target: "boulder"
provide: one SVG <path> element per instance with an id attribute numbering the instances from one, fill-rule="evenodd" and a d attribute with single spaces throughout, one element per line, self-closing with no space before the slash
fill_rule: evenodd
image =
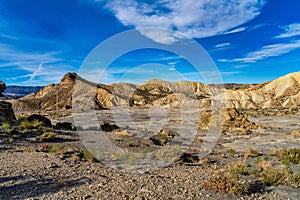
<path id="1" fill-rule="evenodd" d="M 4 82 L 0 81 L 0 95 L 1 97 L 6 88 L 6 86 Z"/>
<path id="2" fill-rule="evenodd" d="M 12 104 L 7 102 L 1 101 L 0 102 L 0 123 L 3 122 L 8 121 L 12 121 L 16 119 L 12 108 Z"/>
<path id="3" fill-rule="evenodd" d="M 41 123 L 42 121 L 44 126 L 52 127 L 51 121 L 47 118 L 41 115 L 37 114 L 33 114 L 26 118 L 26 120 L 29 120 L 27 121 L 32 122 L 36 120 L 40 121 Z"/>
<path id="4" fill-rule="evenodd" d="M 170 130 L 163 129 L 161 130 L 154 135 L 150 137 L 150 140 L 156 145 L 163 146 L 171 142 L 175 136 L 179 135 L 178 134 Z"/>

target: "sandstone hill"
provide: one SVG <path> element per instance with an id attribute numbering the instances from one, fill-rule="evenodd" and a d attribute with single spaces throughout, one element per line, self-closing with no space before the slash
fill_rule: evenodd
<path id="1" fill-rule="evenodd" d="M 162 80 L 154 79 L 148 81 L 141 85 L 122 83 L 108 85 L 91 83 L 83 79 L 74 73 L 68 73 L 64 76 L 59 84 L 51 84 L 41 89 L 35 94 L 31 94 L 17 100 L 12 100 L 11 102 L 15 111 L 29 111 L 40 110 L 44 111 L 67 110 L 72 108 L 72 100 L 78 108 L 89 105 L 92 108 L 100 109 L 109 108 L 115 105 L 144 106 L 144 107 L 151 106 L 179 107 L 185 104 L 189 105 L 193 104 L 201 108 L 210 108 L 213 103 L 225 102 L 228 108 L 246 109 L 255 108 L 296 108 L 300 106 L 300 72 L 296 72 L 279 78 L 273 81 L 263 84 L 242 86 L 238 85 L 232 85 L 232 89 L 221 88 L 220 84 L 218 88 L 206 85 L 199 82 L 190 82 L 186 81 L 174 82 L 167 82 Z"/>
<path id="2" fill-rule="evenodd" d="M 296 72 L 284 76 L 270 82 L 252 87 L 248 89 L 242 90 L 243 89 L 237 90 L 227 90 L 226 94 L 227 96 L 227 107 L 241 108 L 245 109 L 254 108 L 296 108 L 300 106 L 300 72 Z"/>

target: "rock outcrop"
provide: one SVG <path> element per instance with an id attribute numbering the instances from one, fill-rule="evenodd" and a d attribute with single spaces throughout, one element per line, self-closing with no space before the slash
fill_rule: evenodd
<path id="1" fill-rule="evenodd" d="M 12 106 L 10 103 L 2 101 L 0 101 L 0 123 L 3 122 L 8 121 L 12 121 L 16 119 L 13 111 Z"/>
<path id="2" fill-rule="evenodd" d="M 207 111 L 201 114 L 199 121 L 199 128 L 203 130 L 207 130 L 212 127 L 216 127 L 222 125 L 223 125 L 223 131 L 231 130 L 235 130 L 240 132 L 241 133 L 246 134 L 257 128 L 260 128 L 254 123 L 250 122 L 245 114 L 241 112 L 234 108 L 227 108 L 227 109 L 215 111 Z"/>
<path id="3" fill-rule="evenodd" d="M 3 92 L 4 92 L 6 88 L 6 84 L 4 82 L 0 81 L 0 97 L 3 96 Z"/>

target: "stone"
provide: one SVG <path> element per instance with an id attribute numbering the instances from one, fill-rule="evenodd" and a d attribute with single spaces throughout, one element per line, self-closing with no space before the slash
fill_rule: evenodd
<path id="1" fill-rule="evenodd" d="M 0 95 L 1 97 L 6 88 L 6 84 L 4 82 L 0 81 Z"/>
<path id="2" fill-rule="evenodd" d="M 14 114 L 14 112 L 12 108 L 12 104 L 7 102 L 1 101 L 0 102 L 0 122 L 11 121 L 16 120 L 16 118 Z"/>
<path id="3" fill-rule="evenodd" d="M 178 134 L 170 130 L 163 129 L 161 130 L 154 135 L 150 137 L 150 140 L 156 145 L 163 146 L 171 142 L 175 136 L 179 135 Z"/>
<path id="4" fill-rule="evenodd" d="M 26 118 L 26 120 L 29 120 L 27 121 L 32 122 L 36 120 L 40 121 L 41 123 L 42 121 L 44 126 L 52 127 L 51 121 L 47 118 L 41 115 L 37 114 L 33 114 Z"/>

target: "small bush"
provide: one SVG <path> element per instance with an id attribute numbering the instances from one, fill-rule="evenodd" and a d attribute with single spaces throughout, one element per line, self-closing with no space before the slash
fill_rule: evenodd
<path id="1" fill-rule="evenodd" d="M 60 178 L 57 183 L 57 184 L 59 187 L 63 187 L 67 184 L 66 183 L 65 179 L 61 178 Z"/>
<path id="2" fill-rule="evenodd" d="M 43 133 L 40 137 L 36 138 L 41 142 L 45 142 L 54 140 L 56 137 L 56 133 L 54 132 L 47 132 Z"/>
<path id="3" fill-rule="evenodd" d="M 44 126 L 44 123 L 43 122 L 36 119 L 32 121 L 30 121 L 26 119 L 24 120 L 22 120 L 20 124 L 23 129 L 27 129 L 38 128 Z"/>
<path id="4" fill-rule="evenodd" d="M 96 160 L 92 154 L 86 149 L 84 149 L 83 152 L 83 158 L 89 162 L 95 162 Z"/>
<path id="5" fill-rule="evenodd" d="M 291 173 L 286 169 L 282 169 L 278 170 L 272 166 L 270 166 L 265 169 L 262 172 L 258 173 L 258 177 L 262 182 L 263 184 L 267 186 L 278 185 L 291 185 L 297 187 L 299 187 L 300 185 L 300 175 Z"/>
<path id="6" fill-rule="evenodd" d="M 284 149 L 277 150 L 272 154 L 275 156 L 279 158 L 281 163 L 286 165 L 295 164 L 300 165 L 300 149 L 295 148 L 293 149 L 288 149 L 290 150 Z"/>
<path id="7" fill-rule="evenodd" d="M 11 134 L 12 133 L 14 129 L 13 128 L 9 122 L 3 122 L 1 126 L 1 129 L 6 133 Z"/>
<path id="8" fill-rule="evenodd" d="M 43 126 L 43 122 L 40 121 L 36 119 L 32 121 L 31 124 L 33 128 L 37 128 Z"/>
<path id="9" fill-rule="evenodd" d="M 57 155 L 61 155 L 65 154 L 68 150 L 68 148 L 58 144 L 54 144 L 56 145 L 45 145 L 39 146 L 41 147 L 37 150 L 40 151 L 48 153 L 52 153 Z"/>
<path id="10" fill-rule="evenodd" d="M 28 129 L 32 128 L 32 125 L 30 121 L 29 123 L 29 121 L 25 119 L 26 120 L 22 120 L 20 124 L 23 129 Z"/>
<path id="11" fill-rule="evenodd" d="M 213 173 L 213 174 L 202 187 L 203 189 L 210 190 L 223 194 L 227 193 L 235 195 L 238 195 L 247 193 L 249 189 L 249 185 L 246 181 L 242 179 L 240 175 L 236 174 L 233 174 L 225 170 L 218 170 Z"/>
<path id="12" fill-rule="evenodd" d="M 250 148 L 250 150 L 244 153 L 244 157 L 246 158 L 251 157 L 258 157 L 260 154 L 258 151 L 252 148 Z"/>
<path id="13" fill-rule="evenodd" d="M 227 171 L 232 174 L 236 174 L 247 175 L 248 173 L 248 171 L 246 169 L 246 165 L 245 163 L 241 161 L 236 161 L 238 162 L 235 162 L 232 164 L 228 166 Z"/>
<path id="14" fill-rule="evenodd" d="M 227 153 L 228 157 L 233 157 L 235 154 L 236 153 L 235 150 L 234 150 L 230 148 L 230 149 L 227 150 Z"/>
<path id="15" fill-rule="evenodd" d="M 300 137 L 300 130 L 295 130 L 291 131 L 291 136 L 295 138 Z"/>

